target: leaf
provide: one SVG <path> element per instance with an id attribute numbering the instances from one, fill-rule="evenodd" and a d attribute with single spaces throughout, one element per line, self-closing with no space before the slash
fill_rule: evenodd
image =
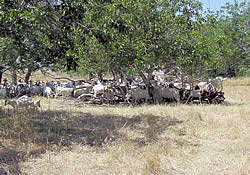
<path id="1" fill-rule="evenodd" d="M 36 7 L 34 6 L 29 5 L 28 8 L 32 9 L 36 9 Z"/>

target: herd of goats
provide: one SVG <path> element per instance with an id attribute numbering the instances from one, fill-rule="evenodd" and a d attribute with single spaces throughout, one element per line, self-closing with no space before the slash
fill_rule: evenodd
<path id="1" fill-rule="evenodd" d="M 200 104 L 221 104 L 225 99 L 223 90 L 223 82 L 224 78 L 218 77 L 202 82 L 191 84 L 184 83 L 178 80 L 168 82 L 163 78 L 156 77 L 147 84 L 139 77 L 125 78 L 125 80 L 107 80 L 97 81 L 93 80 L 69 81 L 65 82 L 55 81 L 40 82 L 42 81 L 24 83 L 21 80 L 16 83 L 10 83 L 5 79 L 3 84 L 0 84 L 0 99 L 5 99 L 5 105 L 10 105 L 15 108 L 20 107 L 32 107 L 36 109 L 40 106 L 40 100 L 32 101 L 32 96 L 43 96 L 47 98 L 56 98 L 61 97 L 66 98 L 76 98 L 87 104 L 129 104 L 136 105 L 144 103 L 153 104 L 160 104 L 164 103 L 175 102 L 187 104 L 191 104 L 195 103 Z"/>

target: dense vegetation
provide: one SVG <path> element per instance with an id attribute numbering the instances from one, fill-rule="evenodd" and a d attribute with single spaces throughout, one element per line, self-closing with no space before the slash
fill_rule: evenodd
<path id="1" fill-rule="evenodd" d="M 157 68 L 178 66 L 187 75 L 203 77 L 220 75 L 231 76 L 249 74 L 248 46 L 249 40 L 247 30 L 249 20 L 247 3 L 226 4 L 219 12 L 203 11 L 201 3 L 197 0 L 178 0 L 174 1 L 166 0 L 93 0 L 84 1 L 70 0 L 55 1 L 43 0 L 26 1 L 20 0 L 0 0 L 0 64 L 12 68 L 13 71 L 27 68 L 26 81 L 28 80 L 31 72 L 44 67 L 49 67 L 55 70 L 59 68 L 68 71 L 77 71 L 85 73 L 114 73 L 133 73 L 149 72 Z"/>

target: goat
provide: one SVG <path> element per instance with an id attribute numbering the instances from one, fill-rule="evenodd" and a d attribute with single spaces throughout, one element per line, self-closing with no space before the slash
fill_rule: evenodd
<path id="1" fill-rule="evenodd" d="M 109 88 L 105 90 L 103 95 L 104 99 L 108 102 L 107 103 L 113 104 L 114 102 L 115 93 L 115 89 Z"/>
<path id="2" fill-rule="evenodd" d="M 154 103 L 160 103 L 164 100 L 162 99 L 169 100 L 174 100 L 178 102 L 180 101 L 180 96 L 179 89 L 175 87 L 171 88 L 160 87 L 158 86 L 154 86 L 152 90 L 153 100 L 154 98 Z"/>
<path id="3" fill-rule="evenodd" d="M 49 98 L 50 96 L 54 96 L 55 94 L 52 89 L 51 87 L 45 86 L 43 88 L 43 96 Z"/>
<path id="4" fill-rule="evenodd" d="M 26 108 L 26 109 L 30 107 L 34 109 L 35 110 L 37 110 L 39 106 L 40 107 L 41 107 L 40 102 L 40 100 L 32 101 L 31 103 L 28 99 L 27 101 L 27 98 L 22 96 L 21 98 L 15 99 L 10 99 L 12 100 L 6 99 L 5 101 L 5 105 L 9 105 L 13 107 L 15 109 L 22 108 Z"/>
<path id="5" fill-rule="evenodd" d="M 102 85 L 99 81 L 98 82 L 93 88 L 94 93 L 94 97 L 97 97 L 97 95 L 104 94 L 104 92 L 107 88 L 107 86 Z"/>
<path id="6" fill-rule="evenodd" d="M 93 87 L 91 86 L 76 86 L 76 88 L 74 88 L 73 95 L 73 97 L 77 97 L 76 98 L 82 95 L 83 94 L 89 94 L 91 90 Z"/>
<path id="7" fill-rule="evenodd" d="M 131 99 L 133 104 L 137 104 L 141 101 L 139 100 L 143 100 L 147 101 L 151 99 L 150 95 L 149 94 L 147 89 L 143 89 L 138 88 L 134 89 L 129 90 L 126 96 L 126 102 L 127 100 L 129 102 Z"/>
<path id="8" fill-rule="evenodd" d="M 199 82 L 198 85 L 201 90 L 205 89 L 207 87 L 208 83 L 209 82 Z"/>
<path id="9" fill-rule="evenodd" d="M 32 99 L 26 95 L 24 95 L 20 97 L 16 100 L 21 101 L 30 101 Z"/>
<path id="10" fill-rule="evenodd" d="M 186 105 L 188 103 L 191 98 L 192 103 L 193 102 L 193 98 L 198 98 L 199 100 L 200 105 L 202 102 L 201 101 L 201 97 L 200 90 L 192 90 L 191 89 L 190 94 L 186 102 Z"/>
<path id="11" fill-rule="evenodd" d="M 225 100 L 224 93 L 225 92 L 220 91 L 216 94 L 218 95 L 213 99 L 212 100 L 212 104 L 219 104 Z"/>
<path id="12" fill-rule="evenodd" d="M 40 102 L 40 100 L 36 100 L 36 101 L 29 102 L 28 105 L 29 106 L 33 108 L 33 110 L 36 110 L 37 111 L 39 106 L 40 107 L 41 107 Z"/>
<path id="13" fill-rule="evenodd" d="M 36 85 L 32 85 L 31 88 L 31 94 L 34 95 L 41 95 L 43 93 L 43 89 L 41 85 L 39 84 L 34 84 Z"/>
<path id="14" fill-rule="evenodd" d="M 74 89 L 72 88 L 58 87 L 56 89 L 56 96 L 62 95 L 60 96 L 73 96 L 73 93 Z"/>
<path id="15" fill-rule="evenodd" d="M 28 85 L 29 84 L 23 83 L 18 83 L 15 87 L 15 92 L 17 97 L 21 97 L 21 96 L 29 94 L 30 89 Z"/>
<path id="16" fill-rule="evenodd" d="M 6 99 L 5 102 L 5 106 L 9 104 L 10 105 L 14 108 L 16 109 L 18 105 L 18 104 L 17 100 L 14 99 L 10 100 Z"/>
<path id="17" fill-rule="evenodd" d="M 175 88 L 162 88 L 161 91 L 161 97 L 165 99 L 175 100 L 175 101 L 179 102 L 180 100 L 179 89 L 174 87 Z"/>
<path id="18" fill-rule="evenodd" d="M 0 88 L 0 97 L 6 98 L 7 96 L 7 92 L 6 88 Z"/>
<path id="19" fill-rule="evenodd" d="M 202 82 L 198 83 L 198 88 L 199 86 L 200 90 L 211 91 L 216 91 L 216 89 L 213 84 L 206 82 Z"/>
<path id="20" fill-rule="evenodd" d="M 12 107 L 16 109 L 16 108 L 21 107 L 27 107 L 28 104 L 30 99 L 28 96 L 24 95 L 25 96 L 22 96 L 15 100 L 15 99 L 8 100 L 7 98 L 5 101 L 5 105 L 9 105 L 8 104 L 12 106 Z"/>
<path id="21" fill-rule="evenodd" d="M 223 89 L 223 81 L 227 79 L 228 78 L 224 78 L 219 76 L 219 77 L 214 78 L 220 81 L 220 91 L 224 90 Z"/>
<path id="22" fill-rule="evenodd" d="M 228 78 L 217 77 L 216 78 L 211 80 L 210 78 L 209 81 L 213 86 L 214 86 L 215 90 L 219 90 L 222 91 L 223 87 L 223 81 L 227 79 Z"/>
<path id="23" fill-rule="evenodd" d="M 225 100 L 224 93 L 225 92 L 220 91 L 218 92 L 210 92 L 208 98 L 208 102 L 211 104 L 219 104 Z"/>

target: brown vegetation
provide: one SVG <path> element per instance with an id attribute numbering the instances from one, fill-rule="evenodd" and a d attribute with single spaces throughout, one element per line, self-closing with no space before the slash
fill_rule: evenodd
<path id="1" fill-rule="evenodd" d="M 250 112 L 250 95 L 249 77 L 241 80 L 237 79 L 226 80 L 224 90 L 226 99 L 223 105 L 145 105 L 132 108 L 127 106 L 104 106 L 84 105 L 78 100 L 48 99 L 40 97 L 42 108 L 40 112 L 28 111 L 13 111 L 11 107 L 3 106 L 3 100 L 0 101 L 0 174 L 6 172 L 13 174 L 76 174 L 181 174 L 249 174 L 249 153 L 250 139 L 249 132 L 250 124 L 249 120 Z M 237 85 L 240 80 L 240 86 Z"/>

